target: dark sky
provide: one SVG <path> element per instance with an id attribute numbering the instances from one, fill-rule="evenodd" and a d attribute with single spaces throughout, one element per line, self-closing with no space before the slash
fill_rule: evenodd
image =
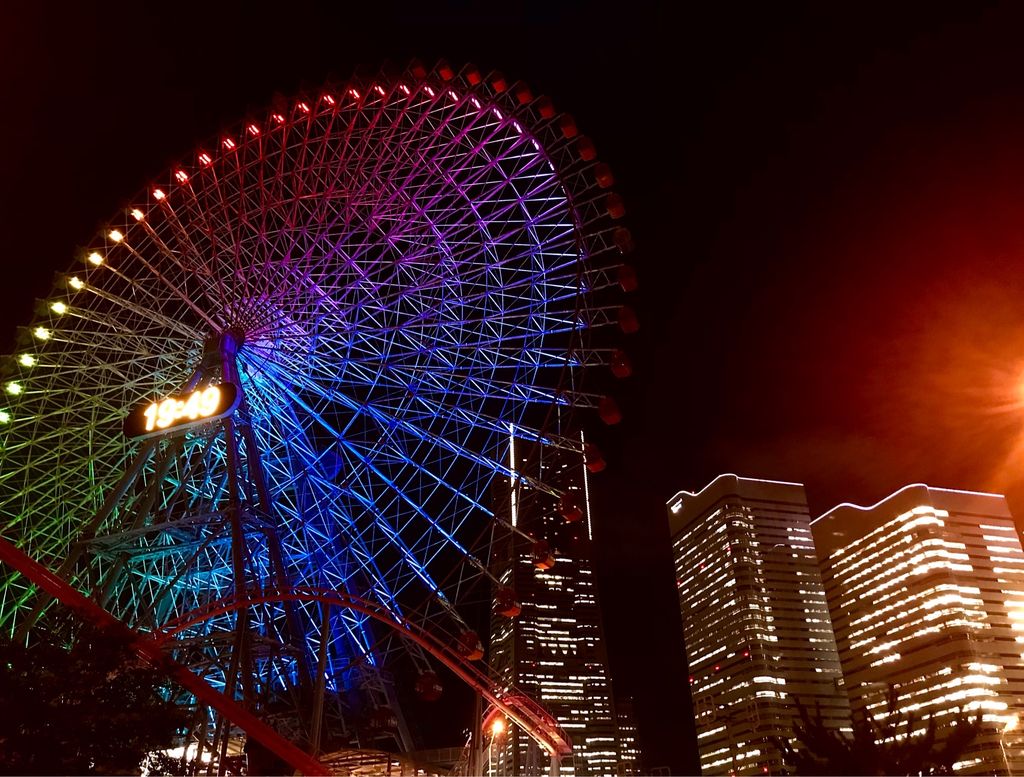
<path id="1" fill-rule="evenodd" d="M 870 504 L 909 482 L 1008 493 L 1012 510 L 1024 517 L 1024 389 L 1024 48 L 1024 6 L 1018 3 L 602 3 L 417 4 L 413 5 L 291 2 L 283 3 L 2 4 L 0 10 L 0 221 L 5 279 L 0 286 L 0 340 L 8 343 L 80 245 L 138 189 L 201 139 L 272 98 L 386 60 L 471 62 L 525 81 L 573 115 L 615 173 L 637 244 L 639 333 L 630 338 L 636 373 L 618 392 L 626 418 L 618 428 L 596 431 L 610 465 L 596 480 L 600 574 L 617 691 L 635 694 L 648 765 L 692 772 L 680 628 L 669 558 L 664 503 L 676 490 L 700 488 L 720 472 L 805 482 L 813 516 L 844 500 Z"/>

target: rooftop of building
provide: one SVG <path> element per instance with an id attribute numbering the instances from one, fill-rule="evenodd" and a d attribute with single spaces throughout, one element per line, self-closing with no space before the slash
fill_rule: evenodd
<path id="1" fill-rule="evenodd" d="M 674 535 L 696 517 L 705 513 L 725 498 L 736 497 L 744 500 L 802 506 L 806 509 L 806 496 L 803 484 L 792 482 L 743 477 L 732 473 L 726 473 L 716 477 L 702 489 L 692 492 L 683 490 L 678 492 L 666 503 L 669 511 L 670 531 Z"/>
<path id="2" fill-rule="evenodd" d="M 954 513 L 1013 520 L 1004 496 L 1000 494 L 934 487 L 923 483 L 908 484 L 872 505 L 857 505 L 850 503 L 841 503 L 810 522 L 818 556 L 823 560 L 838 548 L 880 526 L 887 521 L 915 508 L 925 506 Z"/>

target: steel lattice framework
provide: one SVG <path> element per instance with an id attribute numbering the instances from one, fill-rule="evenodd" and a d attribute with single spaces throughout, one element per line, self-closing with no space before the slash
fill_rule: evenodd
<path id="1" fill-rule="evenodd" d="M 560 432 L 565 412 L 601 401 L 581 387 L 583 369 L 607 363 L 615 348 L 599 332 L 623 319 L 616 295 L 628 233 L 616 223 L 623 210 L 607 171 L 572 121 L 525 87 L 468 67 L 457 73 L 444 63 L 360 77 L 282 102 L 213 138 L 120 210 L 44 303 L 10 359 L 0 411 L 0 530 L 135 630 L 156 632 L 168 622 L 189 622 L 172 643 L 176 658 L 228 693 L 269 711 L 316 693 L 333 700 L 339 727 L 372 709 L 398 709 L 388 667 L 401 660 L 426 673 L 431 664 L 420 643 L 372 624 L 366 611 L 296 597 L 258 597 L 251 592 L 300 586 L 345 592 L 470 652 L 461 600 L 492 581 L 480 543 L 497 520 L 487 504 L 493 477 L 512 478 L 522 490 L 559 497 L 558 484 L 538 482 L 508 469 L 511 436 L 582 456 L 581 437 Z M 231 417 L 139 440 L 121 433 L 131 408 L 191 389 L 226 383 L 238 385 L 243 400 Z M 0 629 L 25 635 L 47 612 L 48 602 L 21 576 L 0 577 Z M 218 611 L 210 604 L 232 596 L 252 606 Z M 400 720 L 398 742 L 409 745 Z"/>

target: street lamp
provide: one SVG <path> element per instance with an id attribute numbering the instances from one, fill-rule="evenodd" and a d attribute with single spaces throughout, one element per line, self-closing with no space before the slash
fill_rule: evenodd
<path id="1" fill-rule="evenodd" d="M 506 723 L 503 717 L 499 716 L 494 718 L 489 727 L 489 733 L 487 755 L 487 774 L 491 774 L 495 772 L 492 758 L 492 746 L 497 742 L 501 742 L 506 730 Z"/>
<path id="2" fill-rule="evenodd" d="M 1014 714 L 1009 719 L 1005 725 L 999 738 L 999 742 L 1007 774 L 1012 775 L 1004 742 L 1005 735 L 1018 727 L 1019 721 L 1018 715 Z"/>

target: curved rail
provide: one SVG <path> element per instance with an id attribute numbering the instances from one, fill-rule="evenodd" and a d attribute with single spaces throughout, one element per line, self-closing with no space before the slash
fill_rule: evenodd
<path id="1" fill-rule="evenodd" d="M 158 641 L 151 636 L 137 632 L 73 587 L 60 577 L 25 554 L 12 543 L 0 536 L 0 560 L 18 571 L 44 591 L 58 600 L 83 619 L 103 629 L 107 629 L 125 638 L 134 653 L 155 668 L 164 672 L 205 704 L 209 705 L 237 725 L 300 773 L 306 775 L 327 775 L 325 767 L 238 703 L 214 688 L 186 667 L 169 658 Z"/>
<path id="2" fill-rule="evenodd" d="M 176 635 L 211 618 L 256 605 L 288 601 L 314 602 L 346 608 L 362 613 L 401 633 L 421 646 L 476 691 L 492 705 L 516 723 L 551 755 L 566 756 L 572 752 L 571 740 L 552 715 L 529 697 L 513 688 L 498 687 L 489 676 L 463 657 L 456 647 L 408 620 L 397 616 L 384 605 L 338 590 L 315 587 L 298 586 L 244 591 L 241 595 L 234 594 L 209 603 L 163 625 L 153 636 L 156 645 L 164 645 Z"/>

